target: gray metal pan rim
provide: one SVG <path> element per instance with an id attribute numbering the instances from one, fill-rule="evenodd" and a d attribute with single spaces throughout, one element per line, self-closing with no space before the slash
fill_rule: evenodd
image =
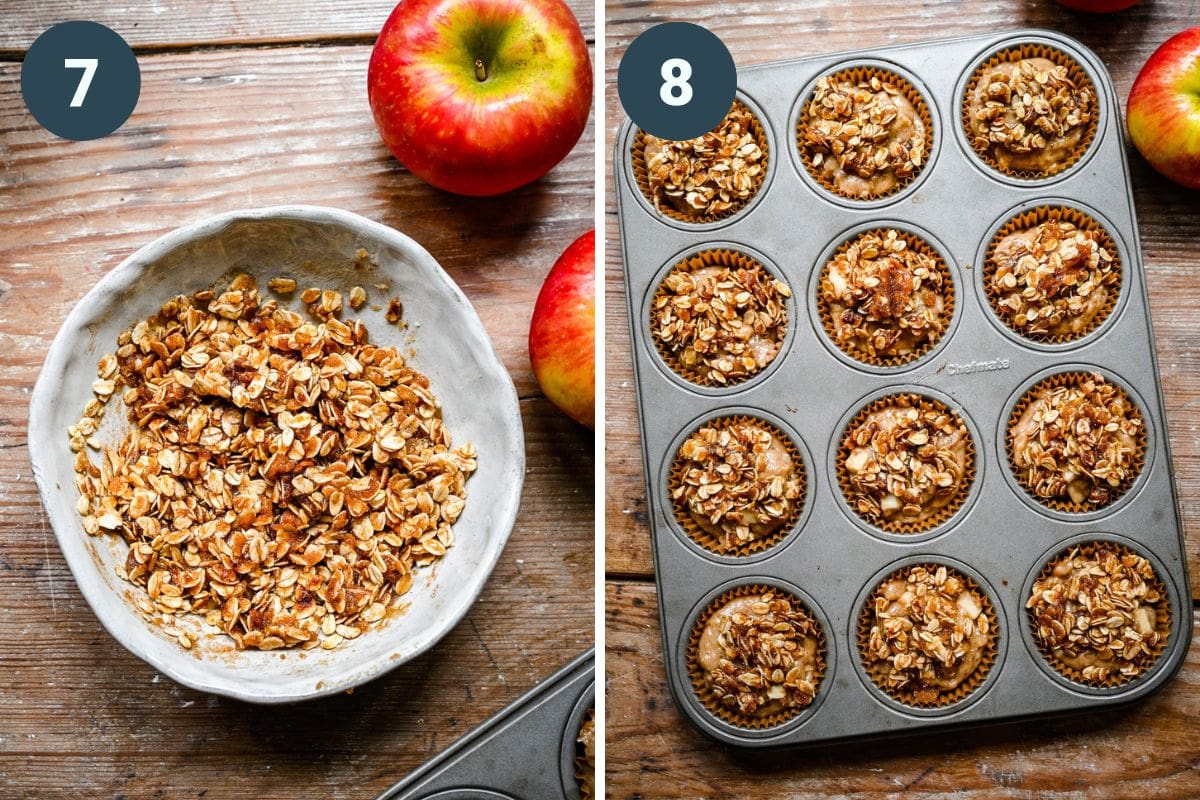
<path id="1" fill-rule="evenodd" d="M 740 567 L 758 563 L 781 553 L 800 537 L 812 513 L 819 483 L 812 455 L 806 443 L 794 428 L 780 417 L 764 409 L 748 406 L 731 406 L 717 409 L 690 420 L 674 438 L 659 468 L 656 501 L 668 526 L 686 548 L 706 560 L 716 563 Z M 674 505 L 670 495 L 670 472 L 676 455 L 683 442 L 704 424 L 715 419 L 741 415 L 755 417 L 771 424 L 791 439 L 802 459 L 805 472 L 806 488 L 803 507 L 797 521 L 777 543 L 759 552 L 742 556 L 726 556 L 709 551 L 693 540 L 682 528 L 673 513 Z"/>
<path id="2" fill-rule="evenodd" d="M 1186 648 L 1191 636 L 1190 620 L 1185 622 L 1179 589 L 1170 572 L 1155 552 L 1146 545 L 1119 534 L 1101 531 L 1090 531 L 1066 538 L 1047 549 L 1031 568 L 1022 585 L 1020 603 L 1022 609 L 1021 636 L 1030 657 L 1053 683 L 1067 693 L 1094 699 L 1119 700 L 1151 692 L 1171 676 L 1180 664 L 1169 667 L 1174 659 L 1174 654 L 1181 646 Z M 1047 562 L 1072 546 L 1093 542 L 1111 542 L 1127 547 L 1147 559 L 1166 588 L 1171 606 L 1171 640 L 1150 669 L 1128 682 L 1114 687 L 1093 687 L 1073 681 L 1060 673 L 1050 665 L 1040 651 L 1031 631 L 1030 618 L 1025 603 L 1031 594 L 1033 584 Z M 1186 606 L 1190 613 L 1190 597 Z"/>
<path id="3" fill-rule="evenodd" d="M 1073 523 L 1090 523 L 1113 515 L 1133 501 L 1147 483 L 1154 466 L 1158 439 L 1157 418 L 1149 413 L 1149 408 L 1142 397 L 1125 378 L 1110 368 L 1082 362 L 1068 362 L 1043 369 L 1022 382 L 1006 401 L 997 427 L 996 444 L 996 455 L 1008 486 L 1027 506 L 1042 516 L 1058 521 Z M 1129 489 L 1114 502 L 1093 511 L 1077 513 L 1060 511 L 1046 506 L 1030 495 L 1020 484 L 1013 473 L 1007 451 L 1007 431 L 1009 419 L 1015 406 L 1027 391 L 1043 379 L 1056 375 L 1074 372 L 1097 372 L 1116 385 L 1136 404 L 1142 417 L 1147 438 L 1142 468 Z"/>
<path id="4" fill-rule="evenodd" d="M 962 271 L 948 249 L 929 231 L 912 223 L 891 219 L 881 219 L 860 223 L 843 231 L 831 240 L 812 267 L 807 284 L 806 297 L 809 318 L 816 336 L 831 354 L 845 365 L 862 372 L 879 375 L 898 375 L 918 369 L 936 358 L 953 338 L 961 318 L 965 292 Z M 874 365 L 860 361 L 844 351 L 834 343 L 825 329 L 819 310 L 817 297 L 825 267 L 839 248 L 849 240 L 867 231 L 890 228 L 914 235 L 929 244 L 941 257 L 951 278 L 955 295 L 955 302 L 950 322 L 937 343 L 925 353 L 912 361 L 894 366 Z"/>
<path id="5" fill-rule="evenodd" d="M 787 136 L 783 137 L 792 167 L 807 188 L 824 201 L 849 209 L 860 211 L 876 210 L 903 201 L 916 191 L 933 170 L 940 154 L 942 140 L 944 136 L 940 112 L 930 92 L 921 80 L 902 66 L 885 58 L 857 56 L 849 58 L 822 71 L 806 83 L 797 96 L 788 115 Z M 835 194 L 822 187 L 812 176 L 801 160 L 796 140 L 796 130 L 802 110 L 814 93 L 817 82 L 821 77 L 855 67 L 873 67 L 894 73 L 905 79 L 915 88 L 929 110 L 933 132 L 931 150 L 919 172 L 907 186 L 892 194 L 872 200 L 856 200 Z"/>
<path id="6" fill-rule="evenodd" d="M 726 397 L 751 389 L 766 381 L 786 360 L 795 339 L 795 333 L 800 323 L 798 317 L 802 307 L 797 301 L 797 290 L 788 276 L 775 262 L 756 248 L 732 241 L 719 240 L 692 245 L 672 255 L 656 273 L 646 290 L 642 300 L 640 317 L 636 324 L 644 349 L 649 353 L 650 359 L 667 378 L 686 391 L 709 397 Z M 789 287 L 791 294 L 786 301 L 788 319 L 784 339 L 779 351 L 769 364 L 752 377 L 725 387 L 707 386 L 691 382 L 678 373 L 665 362 L 655 345 L 651 325 L 651 308 L 656 293 L 663 280 L 680 261 L 705 251 L 729 249 L 753 258 L 774 277 Z"/>
<path id="7" fill-rule="evenodd" d="M 1109 219 L 1087 204 L 1061 197 L 1027 199 L 1005 211 L 989 228 L 977 250 L 972 282 L 974 293 L 983 314 L 997 331 L 1021 347 L 1044 353 L 1064 353 L 1083 348 L 1107 334 L 1125 313 L 1131 293 L 1131 283 L 1136 277 L 1130 250 L 1114 224 Z M 1077 210 L 1091 217 L 1103 227 L 1116 246 L 1121 265 L 1121 280 L 1117 300 L 1107 318 L 1091 332 L 1074 340 L 1058 343 L 1039 342 L 1023 336 L 1004 323 L 996 313 L 988 299 L 984 283 L 985 261 L 988 248 L 999 230 L 1019 214 L 1042 207 L 1063 207 Z"/>
<path id="8" fill-rule="evenodd" d="M 922 720 L 950 718 L 964 712 L 984 697 L 1002 674 L 1008 648 L 1008 623 L 1002 603 L 991 584 L 974 568 L 957 559 L 942 554 L 922 553 L 897 559 L 873 574 L 857 595 L 852 611 L 848 616 L 849 624 L 847 641 L 855 671 L 867 692 L 875 701 L 898 715 Z M 980 685 L 960 701 L 937 708 L 921 708 L 907 705 L 890 696 L 872 681 L 863 664 L 858 644 L 857 631 L 862 610 L 868 597 L 885 578 L 906 567 L 929 563 L 934 563 L 952 568 L 971 578 L 988 597 L 997 619 L 996 658 Z"/>
<path id="9" fill-rule="evenodd" d="M 985 478 L 985 446 L 980 429 L 961 403 L 943 392 L 921 384 L 911 383 L 891 385 L 874 390 L 855 401 L 835 426 L 827 446 L 826 477 L 839 510 L 858 529 L 877 539 L 896 544 L 909 545 L 922 544 L 949 534 L 965 520 L 982 491 Z M 961 418 L 968 429 L 974 449 L 974 479 L 960 507 L 946 520 L 929 531 L 909 534 L 893 533 L 875 526 L 863 519 L 849 506 L 837 477 L 837 461 L 842 439 L 851 420 L 866 406 L 887 396 L 910 393 L 924 396 L 942 403 Z"/>
<path id="10" fill-rule="evenodd" d="M 618 136 L 619 146 L 618 154 L 625 179 L 640 208 L 653 219 L 666 226 L 691 233 L 707 233 L 727 227 L 749 214 L 769 191 L 773 182 L 779 157 L 779 143 L 769 119 L 755 100 L 739 87 L 734 98 L 743 102 L 756 116 L 763 129 L 765 137 L 771 150 L 768 154 L 767 172 L 760 187 L 745 205 L 736 212 L 724 218 L 704 223 L 686 223 L 658 213 L 640 188 L 634 174 L 630 149 L 638 130 L 627 118 L 624 131 Z"/>
<path id="11" fill-rule="evenodd" d="M 492 790 L 468 787 L 439 790 L 432 794 L 422 796 L 419 800 L 518 800 L 514 796 Z"/>
<path id="12" fill-rule="evenodd" d="M 828 617 L 812 596 L 794 584 L 781 578 L 762 575 L 750 575 L 732 579 L 721 584 L 707 593 L 684 618 L 684 626 L 680 632 L 674 658 L 679 679 L 678 695 L 683 701 L 682 708 L 692 721 L 706 733 L 722 741 L 742 742 L 756 746 L 769 746 L 773 741 L 781 739 L 806 724 L 818 713 L 830 691 L 836 676 L 838 643 Z M 826 669 L 818 685 L 813 702 L 795 717 L 777 726 L 757 730 L 738 727 L 716 717 L 704 707 L 697 697 L 689 676 L 688 649 L 691 632 L 699 618 L 713 601 L 729 590 L 746 585 L 763 585 L 773 587 L 789 593 L 800 599 L 819 624 L 825 637 L 825 655 Z"/>
<path id="13" fill-rule="evenodd" d="M 567 800 L 579 800 L 581 793 L 575 772 L 578 740 L 578 735 L 587 712 L 593 708 L 595 703 L 595 681 L 593 680 L 579 694 L 566 721 L 562 734 L 562 742 L 560 748 L 560 764 L 564 795 Z"/>
<path id="14" fill-rule="evenodd" d="M 1096 56 L 1082 44 L 1039 32 L 1028 35 L 1017 34 L 989 44 L 968 62 L 968 66 L 956 82 L 954 95 L 957 105 L 955 109 L 954 138 L 969 163 L 981 173 L 991 179 L 1009 186 L 1023 189 L 1044 188 L 1068 179 L 1083 169 L 1100 147 L 1108 126 L 1108 115 L 1113 114 L 1115 105 L 1108 81 L 1101 77 L 1103 72 L 1095 68 Z M 1095 135 L 1085 151 L 1075 163 L 1061 172 L 1045 178 L 1027 179 L 1007 175 L 984 163 L 968 142 L 961 118 L 961 108 L 969 81 L 981 64 L 997 52 L 1015 46 L 1026 44 L 1043 44 L 1063 51 L 1076 60 L 1087 74 L 1097 92 L 1097 108 L 1102 112 Z"/>

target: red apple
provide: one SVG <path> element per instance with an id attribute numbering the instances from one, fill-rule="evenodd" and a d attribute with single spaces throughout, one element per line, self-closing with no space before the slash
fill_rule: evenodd
<path id="1" fill-rule="evenodd" d="M 1164 176 L 1186 187 L 1200 189 L 1200 27 L 1194 27 L 1172 37 L 1154 52 L 1139 73 L 1132 87 L 1127 106 L 1127 125 L 1131 140 L 1148 162 Z"/>
<path id="2" fill-rule="evenodd" d="M 592 72 L 586 44 L 574 15 L 561 0 L 403 0 L 387 19 L 373 50 L 368 69 L 368 97 L 377 126 L 390 150 L 410 171 L 439 188 L 465 195 L 492 195 L 515 189 L 544 175 L 570 152 L 586 126 L 592 99 Z"/>
<path id="3" fill-rule="evenodd" d="M 529 334 L 529 353 L 535 376 L 543 392 L 561 411 L 590 429 L 594 428 L 595 404 L 595 230 L 583 234 L 562 253 L 545 279 L 536 301 Z"/>
<path id="4" fill-rule="evenodd" d="M 1057 0 L 1062 5 L 1073 10 L 1094 13 L 1108 13 L 1120 11 L 1136 5 L 1141 0 Z"/>

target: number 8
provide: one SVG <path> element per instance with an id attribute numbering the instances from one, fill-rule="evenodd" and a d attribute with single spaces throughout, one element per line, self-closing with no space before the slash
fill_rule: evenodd
<path id="1" fill-rule="evenodd" d="M 687 105 L 693 97 L 693 89 L 688 82 L 692 75 L 692 67 L 687 60 L 680 58 L 670 58 L 663 62 L 660 73 L 664 83 L 660 89 L 660 98 L 665 105 L 676 107 Z"/>

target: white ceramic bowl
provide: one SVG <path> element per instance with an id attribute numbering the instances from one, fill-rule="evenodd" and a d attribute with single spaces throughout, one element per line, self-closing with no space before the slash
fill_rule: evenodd
<path id="1" fill-rule="evenodd" d="M 225 214 L 172 232 L 136 252 L 106 276 L 74 307 L 52 344 L 32 396 L 29 419 L 29 443 L 34 476 L 60 546 L 81 591 L 101 623 L 124 647 L 173 679 L 194 688 L 257 703 L 279 703 L 328 695 L 364 683 L 426 651 L 462 619 L 481 591 L 508 538 L 518 510 L 524 474 L 524 443 L 517 394 L 479 319 L 466 298 L 426 250 L 397 231 L 346 211 L 320 207 L 284 206 Z M 478 470 L 468 481 L 467 504 L 455 527 L 455 542 L 440 562 L 416 572 L 406 611 L 333 650 L 237 651 L 228 637 L 202 634 L 189 652 L 139 616 L 130 601 L 140 589 L 118 578 L 112 565 L 125 557 L 127 546 L 116 536 L 87 536 L 75 508 L 77 493 L 66 430 L 78 418 L 90 397 L 99 357 L 115 349 L 116 336 L 130 324 L 155 312 L 166 299 L 222 284 L 240 270 L 256 277 L 265 294 L 266 279 L 282 273 L 296 278 L 301 288 L 310 285 L 347 291 L 356 284 L 368 289 L 369 302 L 357 315 L 367 323 L 373 342 L 413 349 L 412 365 L 428 375 L 455 445 L 472 440 L 478 451 Z M 126 425 L 119 398 L 111 400 L 100 438 L 113 441 Z M 394 294 L 402 299 L 407 332 L 387 323 L 380 310 Z M 375 262 L 355 270 L 355 254 L 361 246 Z M 178 627 L 200 631 L 198 619 Z M 389 283 L 386 295 L 374 285 Z"/>

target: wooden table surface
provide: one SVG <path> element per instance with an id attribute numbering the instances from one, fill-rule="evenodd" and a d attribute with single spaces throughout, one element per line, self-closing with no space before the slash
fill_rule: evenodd
<path id="1" fill-rule="evenodd" d="M 366 67 L 372 43 L 395 0 L 284 3 L 279 0 L 110 4 L 99 0 L 9 0 L 0 37 L 0 798 L 11 800 L 78 798 L 371 798 L 590 646 L 593 639 L 593 437 L 557 412 L 540 394 L 529 367 L 525 342 L 534 299 L 545 274 L 565 245 L 594 225 L 594 127 L 569 157 L 542 180 L 503 198 L 470 200 L 431 189 L 399 167 L 375 132 L 366 98 Z M 349 694 L 286 707 L 256 707 L 180 688 L 128 653 L 102 629 L 80 595 L 53 538 L 31 479 L 26 431 L 28 397 L 47 348 L 68 310 L 104 274 L 136 249 L 177 226 L 226 210 L 284 203 L 316 203 L 348 209 L 406 232 L 433 253 L 473 302 L 517 386 L 525 427 L 528 465 L 521 514 L 500 563 L 470 615 L 430 653 Z M 116 135 L 86 144 L 59 140 L 40 128 L 27 112 L 19 92 L 20 54 L 50 23 L 81 18 L 107 23 L 138 51 L 143 89 L 135 114 Z M 571 2 L 590 42 L 594 38 L 591 0 Z"/>
<path id="2" fill-rule="evenodd" d="M 922 798 L 1071 797 L 1200 797 L 1200 655 L 1194 646 L 1182 673 L 1160 693 L 1133 709 L 996 729 L 813 752 L 753 757 L 716 745 L 693 729 L 674 706 L 664 681 L 615 206 L 610 188 L 606 208 L 606 464 L 607 770 L 609 797 L 621 800 L 676 798 L 918 797 Z M 1172 34 L 1200 22 L 1198 0 L 1149 0 L 1119 15 L 1091 16 L 1069 12 L 1050 0 L 854 0 L 798 0 L 746 3 L 675 0 L 608 0 L 606 19 L 606 121 L 610 145 L 623 117 L 616 94 L 616 67 L 628 43 L 651 24 L 673 20 L 697 22 L 720 35 L 739 66 L 843 50 L 1031 27 L 1051 28 L 1076 37 L 1096 51 L 1109 68 L 1122 101 L 1148 55 Z M 1200 588 L 1200 357 L 1200 193 L 1185 191 L 1161 178 L 1132 152 L 1132 173 L 1178 488 L 1189 546 L 1193 591 Z"/>

